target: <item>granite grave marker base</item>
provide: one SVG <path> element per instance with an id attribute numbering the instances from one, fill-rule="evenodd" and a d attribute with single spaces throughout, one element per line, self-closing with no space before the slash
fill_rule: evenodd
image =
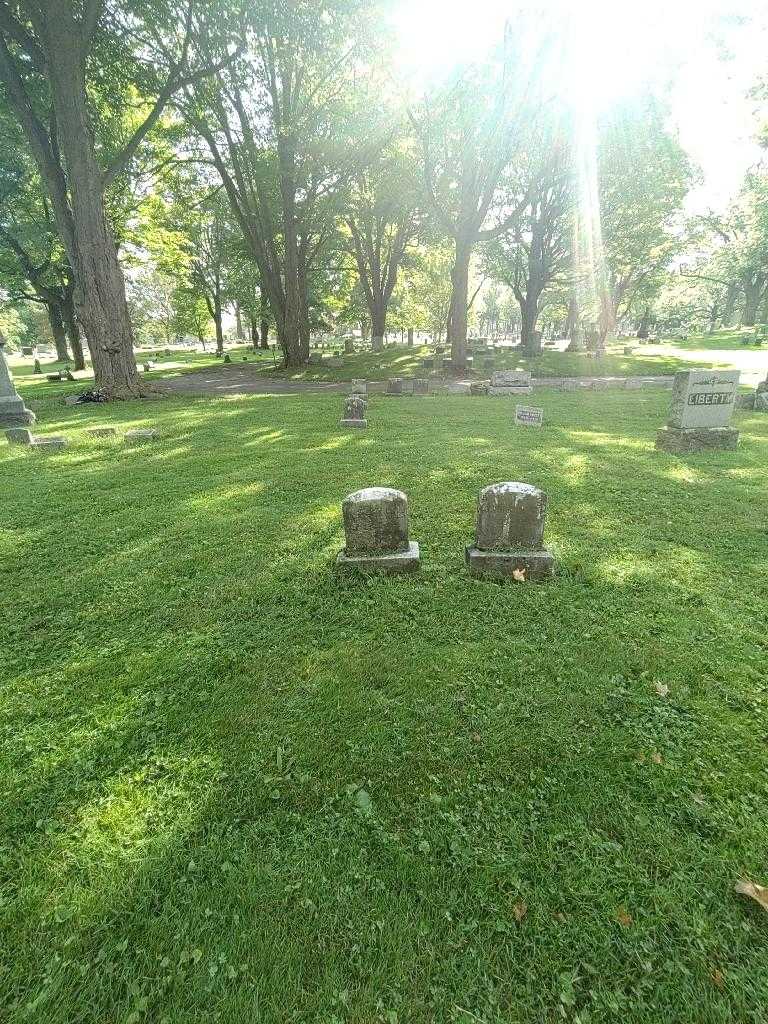
<path id="1" fill-rule="evenodd" d="M 732 427 L 694 428 L 680 428 L 667 426 L 660 429 L 657 434 L 655 446 L 657 450 L 661 450 L 676 454 L 685 454 L 710 450 L 737 450 L 740 435 L 737 429 Z"/>
<path id="2" fill-rule="evenodd" d="M 342 503 L 346 547 L 337 555 L 336 568 L 343 572 L 392 574 L 414 572 L 420 567 L 419 543 L 409 540 L 408 509 L 407 496 L 402 492 L 388 487 L 369 487 L 350 494 Z"/>

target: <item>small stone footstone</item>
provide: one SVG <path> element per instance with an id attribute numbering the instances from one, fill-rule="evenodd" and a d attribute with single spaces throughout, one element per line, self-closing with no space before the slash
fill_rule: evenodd
<path id="1" fill-rule="evenodd" d="M 27 425 L 35 422 L 35 416 L 25 405 L 23 400 L 16 391 L 10 371 L 6 362 L 4 352 L 5 340 L 0 333 L 0 426 L 6 426 L 10 427 Z"/>
<path id="2" fill-rule="evenodd" d="M 341 426 L 352 428 L 359 428 L 363 429 L 367 427 L 367 419 L 365 418 L 367 409 L 367 403 L 364 398 L 358 395 L 352 395 L 344 400 L 343 416 L 340 422 Z"/>
<path id="3" fill-rule="evenodd" d="M 115 427 L 111 426 L 98 426 L 96 427 L 91 427 L 86 429 L 85 433 L 90 436 L 95 437 L 104 437 L 115 436 L 117 432 Z"/>
<path id="4" fill-rule="evenodd" d="M 32 438 L 31 447 L 38 450 L 46 452 L 53 452 L 62 450 L 66 447 L 68 443 L 66 438 L 60 436 L 44 437 L 37 437 Z"/>
<path id="5" fill-rule="evenodd" d="M 342 509 L 346 542 L 345 549 L 339 553 L 336 564 L 338 569 L 391 574 L 416 571 L 420 564 L 419 544 L 409 539 L 408 507 L 407 496 L 399 490 L 383 487 L 370 487 L 355 492 L 343 500 Z"/>
<path id="6" fill-rule="evenodd" d="M 33 435 L 29 429 L 22 427 L 14 427 L 6 429 L 5 433 L 9 444 L 22 445 L 31 445 L 33 440 Z"/>
<path id="7" fill-rule="evenodd" d="M 367 381 L 363 379 L 353 379 L 351 390 L 352 394 L 358 394 L 367 395 L 368 389 Z"/>
<path id="8" fill-rule="evenodd" d="M 414 378 L 413 383 L 413 391 L 414 395 L 424 395 L 429 394 L 429 380 L 422 378 Z"/>
<path id="9" fill-rule="evenodd" d="M 532 380 L 531 373 L 527 371 L 519 371 L 497 370 L 492 375 L 489 390 L 489 395 L 497 397 L 512 397 L 516 395 L 531 393 L 532 388 Z"/>
<path id="10" fill-rule="evenodd" d="M 80 399 L 80 395 L 69 395 L 64 397 L 63 401 L 65 405 L 70 406 L 74 406 L 79 404 Z"/>
<path id="11" fill-rule="evenodd" d="M 159 432 L 155 429 L 133 429 L 126 432 L 124 436 L 125 443 L 130 444 L 140 444 L 153 441 L 159 438 Z"/>
<path id="12" fill-rule="evenodd" d="M 739 371 L 696 369 L 675 373 L 672 398 L 667 425 L 657 433 L 656 448 L 676 454 L 683 454 L 708 450 L 734 450 L 738 447 L 739 431 L 729 425 L 735 403 L 739 379 Z"/>
<path id="13" fill-rule="evenodd" d="M 392 378 L 388 380 L 388 384 L 386 394 L 390 396 L 401 396 L 403 393 L 403 382 L 401 378 Z"/>
<path id="14" fill-rule="evenodd" d="M 483 488 L 478 497 L 474 545 L 466 547 L 466 562 L 471 576 L 479 578 L 512 578 L 521 582 L 549 580 L 554 574 L 554 556 L 542 546 L 548 495 L 534 486 L 519 482 L 502 482 Z"/>

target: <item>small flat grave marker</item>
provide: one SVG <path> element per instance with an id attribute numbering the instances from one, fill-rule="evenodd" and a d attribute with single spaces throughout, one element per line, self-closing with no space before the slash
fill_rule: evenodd
<path id="1" fill-rule="evenodd" d="M 543 416 L 544 412 L 543 408 L 517 405 L 515 407 L 515 423 L 519 425 L 539 427 L 543 426 Z"/>

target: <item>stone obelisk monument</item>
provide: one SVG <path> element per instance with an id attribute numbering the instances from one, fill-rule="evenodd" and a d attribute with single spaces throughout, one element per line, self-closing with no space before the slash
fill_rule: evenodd
<path id="1" fill-rule="evenodd" d="M 35 423 L 35 416 L 25 405 L 23 400 L 15 389 L 14 383 L 4 355 L 5 339 L 0 332 L 0 426 L 22 426 Z"/>

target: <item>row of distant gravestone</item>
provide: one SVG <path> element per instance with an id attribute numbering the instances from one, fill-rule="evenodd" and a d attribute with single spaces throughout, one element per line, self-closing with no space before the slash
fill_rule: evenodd
<path id="1" fill-rule="evenodd" d="M 465 557 L 471 576 L 479 578 L 509 578 L 521 581 L 543 582 L 554 576 L 554 556 L 544 547 L 543 538 L 548 496 L 535 486 L 520 482 L 503 482 L 486 486 L 478 495 L 474 543 L 466 548 Z M 408 499 L 402 491 L 386 487 L 369 487 L 350 494 L 341 504 L 346 546 L 337 556 L 337 569 L 344 571 L 391 574 L 413 572 L 419 568 L 421 560 L 420 545 L 409 537 Z"/>
<path id="2" fill-rule="evenodd" d="M 657 433 L 656 448 L 678 454 L 707 450 L 732 450 L 738 446 L 739 431 L 730 424 L 738 393 L 739 371 L 696 369 L 677 373 L 674 379 L 671 405 L 666 426 Z M 353 380 L 351 396 L 345 399 L 341 425 L 352 428 L 367 428 L 367 381 Z M 512 397 L 532 391 L 530 374 L 505 371 L 493 377 L 487 391 L 491 395 Z M 392 378 L 388 383 L 387 395 L 426 394 L 430 391 L 428 380 Z M 748 405 L 758 411 L 768 411 L 768 376 L 757 388 Z"/>

